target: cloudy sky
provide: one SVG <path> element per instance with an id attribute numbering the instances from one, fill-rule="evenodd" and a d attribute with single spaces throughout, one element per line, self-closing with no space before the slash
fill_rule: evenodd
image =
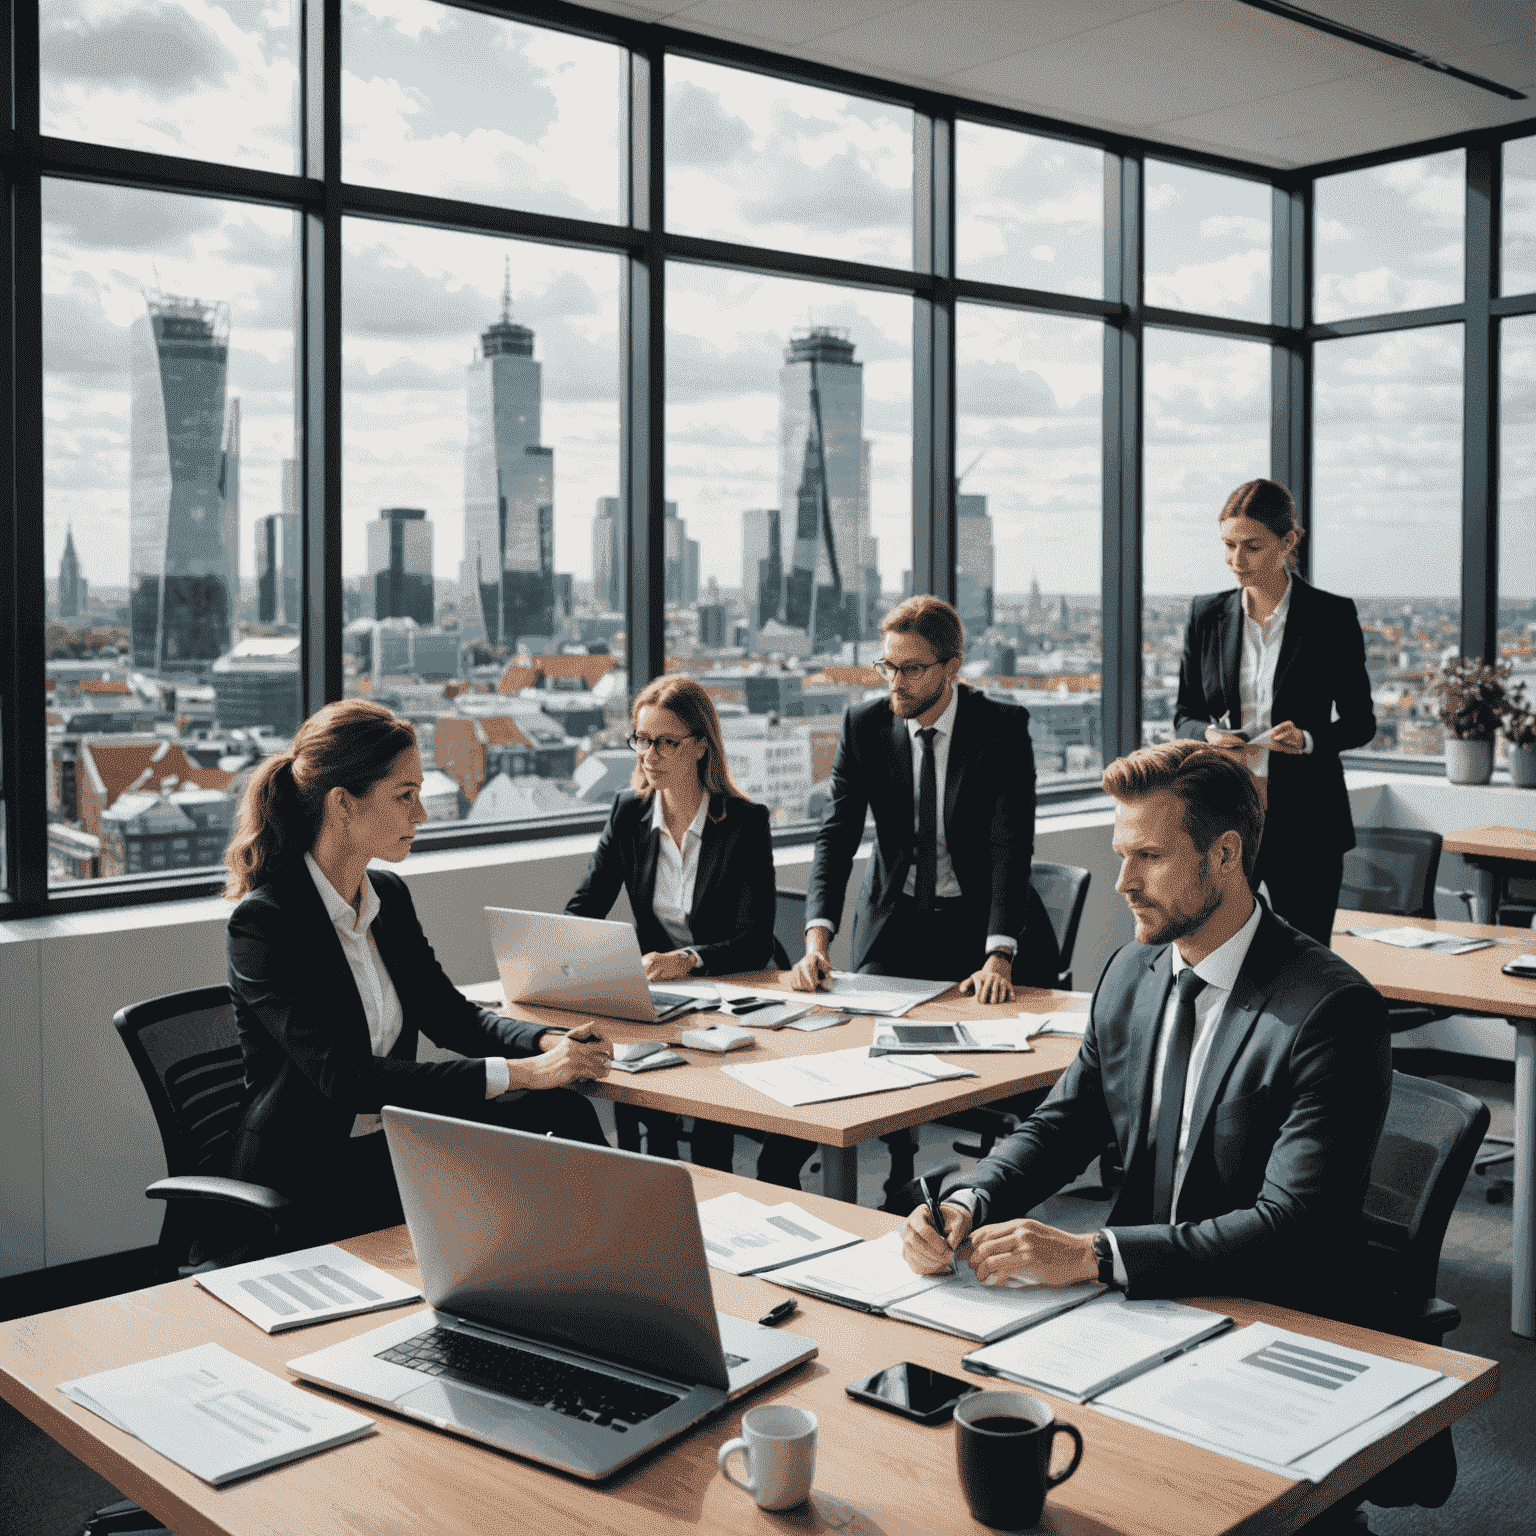
<path id="1" fill-rule="evenodd" d="M 462 542 L 464 379 L 481 331 L 497 314 L 508 260 L 514 318 L 534 328 L 544 388 L 543 441 L 555 451 L 557 565 L 589 575 L 592 502 L 617 491 L 618 258 L 351 220 L 344 229 L 344 562 L 349 575 L 363 569 L 362 525 L 387 504 L 423 505 L 435 523 L 437 574 L 455 575 Z M 230 391 L 243 401 L 245 570 L 254 518 L 277 507 L 279 461 L 292 453 L 293 215 L 236 204 L 50 182 L 44 195 L 49 569 L 72 522 L 87 576 L 98 585 L 120 583 L 127 568 L 127 332 L 151 288 L 231 305 Z M 603 220 L 619 218 L 620 50 L 417 0 L 344 0 L 344 174 L 348 180 Z M 894 588 L 910 562 L 911 302 L 903 297 L 675 265 L 668 274 L 668 491 L 702 545 L 703 573 L 733 587 L 740 579 L 739 512 L 774 500 L 777 376 L 787 335 L 810 323 L 846 326 L 865 365 L 865 432 L 872 439 L 873 514 L 884 584 Z M 903 266 L 911 262 L 912 115 L 903 109 L 676 59 L 668 63 L 669 221 L 678 231 Z M 42 10 L 44 132 L 282 171 L 294 169 L 294 7 L 286 0 L 49 0 Z M 1319 346 L 1315 572 L 1351 594 L 1454 591 L 1459 549 L 1460 335 L 1449 328 Z M 975 307 L 959 315 L 959 466 L 995 516 L 1000 588 L 1097 591 L 1101 332 L 1096 323 Z M 1158 332 L 1146 339 L 1147 590 L 1185 593 L 1225 584 L 1211 524 L 1231 485 L 1268 470 L 1268 352 L 1252 343 Z M 961 124 L 957 191 L 959 268 L 964 275 L 1088 295 L 1102 293 L 1102 158 L 1098 151 L 1039 137 Z M 1318 186 L 1318 314 L 1324 318 L 1454 301 L 1461 291 L 1462 154 L 1336 177 Z M 1261 185 L 1147 162 L 1148 299 L 1155 304 L 1263 319 L 1268 314 L 1269 194 Z M 1531 331 L 1510 323 L 1505 349 L 1505 589 L 1536 576 L 1507 541 L 1535 523 L 1531 449 Z M 1505 288 L 1536 285 L 1536 140 L 1510 148 Z"/>

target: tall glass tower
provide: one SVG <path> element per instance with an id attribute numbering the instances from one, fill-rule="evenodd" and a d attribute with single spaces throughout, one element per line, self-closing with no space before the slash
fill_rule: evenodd
<path id="1" fill-rule="evenodd" d="M 430 628 L 434 621 L 435 599 L 433 577 L 433 527 L 422 508 L 393 507 L 381 509 L 378 520 L 367 525 L 367 552 L 369 576 L 372 583 L 375 619 L 412 618 L 421 628 Z"/>
<path id="2" fill-rule="evenodd" d="M 963 623 L 967 648 L 974 646 L 993 622 L 995 554 L 992 518 L 987 514 L 987 496 L 957 493 L 957 608 Z"/>
<path id="3" fill-rule="evenodd" d="M 790 340 L 780 378 L 778 492 L 782 529 L 795 531 L 786 571 L 783 622 L 811 633 L 815 646 L 871 637 L 878 622 L 879 581 L 876 539 L 871 535 L 868 445 L 862 434 L 863 364 L 855 360 L 855 346 L 841 328 L 815 326 Z"/>
<path id="4" fill-rule="evenodd" d="M 487 642 L 513 649 L 523 637 L 553 637 L 557 627 L 553 554 L 553 451 L 541 445 L 541 365 L 534 360 L 534 331 L 510 321 L 510 283 L 508 279 L 501 318 L 482 333 L 480 355 L 469 365 L 467 389 L 468 431 L 465 464 L 465 552 L 460 609 L 479 619 Z"/>
<path id="5" fill-rule="evenodd" d="M 131 328 L 130 476 L 130 620 L 134 664 L 149 670 L 200 668 L 229 650 L 238 594 L 239 402 L 234 401 L 226 418 L 226 375 L 229 339 L 229 305 L 156 293 L 145 295 L 147 311 Z"/>

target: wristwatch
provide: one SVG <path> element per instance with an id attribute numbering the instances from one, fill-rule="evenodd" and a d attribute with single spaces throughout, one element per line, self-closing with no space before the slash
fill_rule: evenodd
<path id="1" fill-rule="evenodd" d="M 1000 947 L 988 951 L 986 958 L 1000 957 L 1012 963 L 1016 951 L 1012 949 Z"/>
<path id="2" fill-rule="evenodd" d="M 1116 1283 L 1114 1275 L 1114 1251 L 1106 1233 L 1101 1230 L 1092 1235 L 1092 1251 L 1098 1267 L 1098 1281 L 1107 1286 L 1112 1286 Z"/>

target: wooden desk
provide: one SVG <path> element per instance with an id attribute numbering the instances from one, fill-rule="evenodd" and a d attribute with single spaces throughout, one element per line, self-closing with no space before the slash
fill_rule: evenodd
<path id="1" fill-rule="evenodd" d="M 1492 896 L 1486 915 L 1495 916 L 1507 898 L 1509 878 L 1536 877 L 1536 831 L 1497 824 L 1491 824 L 1462 830 L 1443 838 L 1443 850 L 1458 853 L 1492 879 Z"/>
<path id="2" fill-rule="evenodd" d="M 0 1393 L 69 1450 L 183 1536 L 414 1536 L 536 1529 L 544 1536 L 697 1536 L 701 1533 L 844 1532 L 852 1536 L 990 1536 L 969 1517 L 958 1484 L 952 1426 L 924 1428 L 845 1398 L 844 1384 L 903 1358 L 958 1376 L 967 1341 L 800 1297 L 801 1312 L 787 1326 L 819 1341 L 820 1355 L 599 1486 L 591 1485 L 361 1405 L 379 1424 L 374 1437 L 215 1490 L 57 1392 L 57 1382 L 213 1340 L 282 1377 L 283 1362 L 379 1326 L 377 1313 L 270 1338 L 186 1280 L 125 1296 L 0 1325 Z M 1080 1472 L 1051 1495 L 1038 1532 L 1098 1536 L 1210 1536 L 1291 1531 L 1490 1396 L 1498 1386 L 1495 1362 L 1259 1305 L 1223 1300 L 1209 1304 L 1245 1323 L 1257 1319 L 1440 1370 L 1465 1383 L 1457 1392 L 1335 1471 L 1323 1484 L 1296 1483 L 1064 1402 L 1054 1406 L 1085 1438 Z M 819 1417 L 818 1458 L 812 1501 L 796 1511 L 768 1516 L 716 1473 L 716 1450 L 739 1431 L 742 1409 L 770 1400 L 800 1405 Z M 753 1319 L 788 1293 L 766 1282 L 711 1271 L 719 1307 Z M 346 1247 L 413 1282 L 420 1282 L 404 1227 L 347 1242 Z M 894 1217 L 801 1194 L 799 1203 L 847 1229 L 873 1237 L 897 1224 Z M 762 1186 L 708 1169 L 689 1168 L 701 1200 L 733 1189 L 757 1197 Z"/>
<path id="3" fill-rule="evenodd" d="M 1525 1338 L 1536 1337 L 1536 1101 L 1536 980 L 1504 976 L 1500 968 L 1517 954 L 1536 951 L 1536 935 L 1531 930 L 1412 918 L 1411 924 L 1453 934 L 1494 939 L 1495 947 L 1458 956 L 1395 948 L 1341 934 L 1342 928 L 1403 926 L 1410 921 L 1399 917 L 1339 910 L 1336 915 L 1332 948 L 1363 974 L 1386 997 L 1505 1019 L 1515 1028 L 1514 1145 L 1511 1281 L 1511 1329 Z"/>
<path id="4" fill-rule="evenodd" d="M 1036 1041 L 1033 1053 L 1018 1055 L 969 1055 L 957 1058 L 977 1076 L 797 1108 L 785 1107 L 720 1070 L 723 1065 L 818 1054 L 869 1043 L 875 1020 L 857 1017 L 847 1024 L 816 1032 L 753 1030 L 757 1045 L 725 1056 L 684 1050 L 689 1065 L 636 1075 L 613 1072 L 590 1090 L 596 1096 L 649 1109 L 706 1118 L 728 1124 L 820 1142 L 824 1194 L 853 1203 L 857 1198 L 857 1146 L 862 1142 L 1002 1098 L 1053 1084 L 1078 1053 L 1076 1039 L 1050 1038 Z M 907 1015 L 913 1020 L 996 1019 L 1027 1012 L 1087 1011 L 1090 994 L 1028 989 L 1019 991 L 1013 1004 L 987 1007 L 953 989 Z M 506 1004 L 499 981 L 460 989 L 475 1001 L 515 1016 L 565 1028 L 581 1016 L 564 1010 Z M 615 1041 L 678 1039 L 680 1031 L 708 1024 L 711 1015 L 658 1025 L 603 1019 L 603 1034 Z M 763 971 L 716 979 L 734 985 L 788 987 L 788 972 Z"/>

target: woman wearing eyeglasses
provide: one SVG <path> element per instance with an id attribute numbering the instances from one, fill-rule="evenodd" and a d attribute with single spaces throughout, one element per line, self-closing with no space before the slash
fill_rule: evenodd
<path id="1" fill-rule="evenodd" d="M 565 908 L 568 915 L 605 919 L 622 889 L 627 892 L 648 979 L 656 984 L 697 974 L 718 975 L 762 968 L 772 963 L 775 890 L 769 811 L 747 798 L 730 778 L 718 715 L 705 689 L 691 677 L 676 675 L 654 680 L 634 701 L 630 742 L 638 754 L 630 788 L 619 793 L 584 878 Z M 771 1136 L 758 1163 L 758 1177 L 797 1188 L 799 1168 L 813 1144 Z M 697 1120 L 691 1141 L 694 1162 L 730 1170 L 734 1135 L 731 1128 Z M 677 1131 L 648 1112 L 649 1147 L 670 1149 Z"/>

